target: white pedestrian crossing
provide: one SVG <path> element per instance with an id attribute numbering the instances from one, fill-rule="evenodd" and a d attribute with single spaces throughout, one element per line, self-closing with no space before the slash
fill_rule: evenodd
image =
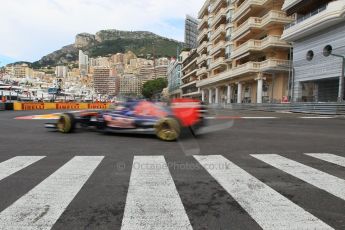
<path id="1" fill-rule="evenodd" d="M 343 157 L 332 154 L 324 153 L 306 153 L 306 155 L 322 160 L 327 162 L 335 164 L 340 166 L 345 167 L 345 158 Z"/>
<path id="2" fill-rule="evenodd" d="M 144 229 L 157 230 L 174 229 L 178 230 L 183 229 L 190 230 L 192 228 L 172 178 L 165 160 L 163 156 L 136 156 L 134 158 L 127 197 L 124 215 L 122 223 L 122 230 L 137 230 Z"/>
<path id="3" fill-rule="evenodd" d="M 51 229 L 54 224 L 77 194 L 94 171 L 103 159 L 103 156 L 76 156 L 22 197 L 6 209 L 0 213 L 0 229 L 14 230 L 45 229 Z"/>
<path id="4" fill-rule="evenodd" d="M 283 171 L 314 186 L 342 199 L 345 200 L 345 180 L 326 173 L 305 165 L 284 157 L 276 154 L 256 154 L 252 156 L 278 169 Z"/>
<path id="5" fill-rule="evenodd" d="M 17 156 L 1 163 L 0 164 L 0 181 L 9 176 L 23 169 L 40 160 L 44 158 L 46 156 Z"/>
<path id="6" fill-rule="evenodd" d="M 309 229 L 320 229 L 325 230 L 333 228 L 327 223 L 307 211 L 303 207 L 296 204 L 223 156 L 219 155 L 195 155 L 195 163 L 199 163 L 247 213 L 264 230 L 294 229 L 298 230 Z M 121 228 L 123 230 L 144 230 L 148 229 L 161 230 L 193 230 L 192 226 L 175 184 L 164 156 L 134 156 Z M 8 207 L 0 212 L 0 229 L 18 230 L 51 229 L 76 196 L 104 158 L 103 156 L 76 156 Z M 253 157 L 331 194 L 345 200 L 345 180 L 300 163 L 277 154 L 252 154 Z M 5 178 L 27 167 L 46 157 L 44 156 L 19 156 L 0 163 L 0 181 Z M 305 155 L 321 160 L 326 163 L 331 163 L 345 167 L 345 158 L 337 155 L 326 153 L 305 153 Z M 233 228 L 230 226 L 221 226 L 227 228 Z"/>
<path id="7" fill-rule="evenodd" d="M 332 228 L 314 216 L 292 202 L 268 186 L 222 156 L 212 155 L 214 156 L 193 156 L 210 174 L 247 212 L 263 229 L 270 229 L 274 230 L 283 229 L 294 229 L 298 230 L 305 229 L 332 229 Z"/>

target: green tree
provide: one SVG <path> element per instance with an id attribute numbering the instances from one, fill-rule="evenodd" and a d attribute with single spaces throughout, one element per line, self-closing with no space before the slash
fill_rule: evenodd
<path id="1" fill-rule="evenodd" d="M 158 78 L 158 79 L 147 81 L 143 86 L 143 92 L 142 92 L 144 97 L 150 99 L 152 99 L 154 95 L 155 95 L 162 92 L 163 89 L 166 88 L 168 83 L 166 79 L 162 78 Z"/>

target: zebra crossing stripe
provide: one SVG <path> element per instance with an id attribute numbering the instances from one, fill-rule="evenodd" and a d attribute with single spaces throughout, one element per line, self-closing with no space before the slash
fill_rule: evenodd
<path id="1" fill-rule="evenodd" d="M 282 195 L 277 192 L 245 171 L 222 156 L 218 155 L 211 156 L 193 156 L 209 173 L 246 211 L 264 230 L 294 229 L 298 230 L 301 229 L 334 229 L 329 226 L 311 214 L 295 204 Z"/>
<path id="2" fill-rule="evenodd" d="M 103 159 L 101 156 L 76 156 L 26 194 L 0 213 L 0 229 L 17 230 L 42 229 L 40 230 L 51 229 L 54 224 L 70 203 Z"/>
<path id="3" fill-rule="evenodd" d="M 17 156 L 1 163 L 0 164 L 0 181 L 9 176 L 21 170 L 38 161 L 44 158 L 46 156 Z"/>
<path id="4" fill-rule="evenodd" d="M 302 164 L 279 155 L 273 154 L 260 154 L 256 155 L 251 155 L 254 157 L 266 163 L 271 165 L 276 168 L 285 172 L 318 188 L 327 192 L 344 200 L 345 200 L 345 180 L 339 178 Z"/>
<path id="5" fill-rule="evenodd" d="M 345 167 L 345 158 L 343 157 L 338 156 L 333 154 L 323 153 L 306 153 L 306 155 L 331 163 L 344 167 Z"/>
<path id="6" fill-rule="evenodd" d="M 170 230 L 174 229 L 178 230 L 183 229 L 188 230 L 192 229 L 190 222 L 184 208 L 165 160 L 163 156 L 135 156 L 134 158 L 127 197 L 124 215 L 122 223 L 122 230 L 139 230 L 143 229 Z"/>

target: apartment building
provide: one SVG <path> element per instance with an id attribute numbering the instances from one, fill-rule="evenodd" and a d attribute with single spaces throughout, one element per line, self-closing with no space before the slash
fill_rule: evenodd
<path id="1" fill-rule="evenodd" d="M 85 53 L 81 50 L 79 50 L 79 69 L 80 73 L 82 76 L 86 76 L 88 74 L 89 66 L 89 59 L 88 55 L 84 54 Z"/>
<path id="2" fill-rule="evenodd" d="M 197 64 L 198 54 L 196 49 L 194 49 L 189 52 L 188 53 L 187 57 L 183 60 L 182 65 L 181 87 L 182 95 L 183 98 L 189 98 L 200 99 L 201 95 L 200 90 L 196 85 L 198 79 L 197 74 L 198 68 Z"/>
<path id="3" fill-rule="evenodd" d="M 185 21 L 185 30 L 184 39 L 185 47 L 191 49 L 197 48 L 197 44 L 198 28 L 198 20 L 193 17 L 189 15 L 187 15 Z"/>
<path id="4" fill-rule="evenodd" d="M 293 101 L 298 102 L 340 102 L 344 100 L 344 77 L 342 72 L 345 64 L 344 60 L 345 54 L 345 38 L 344 34 L 345 28 L 345 0 L 339 0 L 335 1 L 329 0 L 308 1 L 306 0 L 286 0 L 283 6 L 288 15 L 295 15 L 296 20 L 286 26 L 282 38 L 293 43 L 293 62 L 294 70 Z"/>
<path id="5" fill-rule="evenodd" d="M 124 74 L 120 79 L 120 89 L 119 91 L 121 96 L 132 97 L 137 97 L 142 95 L 142 83 L 140 77 L 132 74 Z"/>
<path id="6" fill-rule="evenodd" d="M 55 73 L 57 78 L 66 78 L 68 75 L 68 67 L 66 66 L 56 66 L 56 68 Z"/>
<path id="7" fill-rule="evenodd" d="M 182 62 L 179 60 L 181 59 L 172 59 L 169 65 L 168 66 L 167 72 L 168 86 L 169 98 L 180 98 L 181 96 L 181 88 L 180 90 L 181 82 L 181 76 Z"/>
<path id="8" fill-rule="evenodd" d="M 33 77 L 33 69 L 32 69 L 27 65 L 29 64 L 18 64 L 14 65 L 7 65 L 5 69 L 5 72 L 13 77 L 19 79 L 17 78 Z"/>
<path id="9" fill-rule="evenodd" d="M 89 61 L 89 66 L 92 67 L 110 67 L 111 65 L 111 59 L 107 57 L 98 57 L 96 58 L 90 58 Z"/>
<path id="10" fill-rule="evenodd" d="M 154 60 L 156 61 L 150 60 L 142 59 L 141 65 L 139 66 L 138 71 L 138 75 L 141 79 L 143 84 L 148 81 L 151 80 L 158 78 L 167 78 L 167 74 L 169 62 L 170 61 L 166 58 L 161 58 Z"/>
<path id="11" fill-rule="evenodd" d="M 289 79 L 291 67 L 289 60 L 290 56 L 291 45 L 281 39 L 285 24 L 293 22 L 293 16 L 288 16 L 281 10 L 284 0 L 206 0 L 198 15 L 200 20 L 198 41 L 199 45 L 197 51 L 199 55 L 197 62 L 199 69 L 197 73 L 198 81 L 197 86 L 201 91 L 203 101 L 216 104 L 225 103 L 255 103 L 278 102 L 286 100 L 289 94 Z"/>
<path id="12" fill-rule="evenodd" d="M 117 75 L 115 69 L 112 69 L 108 67 L 96 67 L 94 68 L 93 81 L 95 91 L 97 94 L 115 96 L 118 92 L 117 93 L 118 84 Z"/>
<path id="13" fill-rule="evenodd" d="M 184 60 L 188 57 L 189 53 L 190 52 L 184 51 L 182 51 L 177 59 L 171 59 L 170 63 L 168 66 L 167 70 L 168 88 L 169 97 L 172 98 L 181 98 L 182 96 L 181 84 L 182 84 L 181 80 L 182 74 L 182 64 Z"/>

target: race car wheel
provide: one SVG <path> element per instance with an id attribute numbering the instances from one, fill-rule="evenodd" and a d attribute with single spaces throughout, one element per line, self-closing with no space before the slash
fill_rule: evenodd
<path id="1" fill-rule="evenodd" d="M 156 136 L 160 139 L 166 141 L 173 141 L 178 139 L 180 135 L 181 131 L 181 128 L 179 122 L 174 118 L 169 117 L 161 119 L 157 122 L 154 128 L 155 128 Z"/>
<path id="2" fill-rule="evenodd" d="M 74 131 L 76 125 L 76 121 L 75 120 L 74 115 L 67 113 L 61 115 L 57 123 L 57 130 L 62 133 L 70 133 Z"/>

